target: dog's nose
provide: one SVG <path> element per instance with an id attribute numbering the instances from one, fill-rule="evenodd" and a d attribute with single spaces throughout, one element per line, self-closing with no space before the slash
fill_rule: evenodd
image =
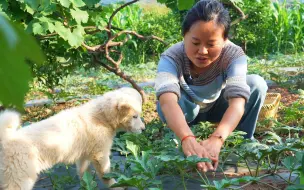
<path id="1" fill-rule="evenodd" d="M 142 124 L 141 125 L 141 129 L 144 130 L 145 130 L 145 122 L 143 117 L 141 117 Z"/>
<path id="2" fill-rule="evenodd" d="M 145 130 L 145 125 L 142 121 L 141 125 L 140 129 L 141 127 L 141 130 Z"/>

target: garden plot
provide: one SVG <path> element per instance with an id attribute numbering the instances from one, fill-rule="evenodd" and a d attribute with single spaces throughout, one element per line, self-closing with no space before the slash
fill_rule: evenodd
<path id="1" fill-rule="evenodd" d="M 244 140 L 241 133 L 234 133 L 226 142 L 221 154 L 221 166 L 217 172 L 197 173 L 195 165 L 200 159 L 195 157 L 185 158 L 179 147 L 179 142 L 171 131 L 159 121 L 155 107 L 156 98 L 150 82 L 143 84 L 145 91 L 149 92 L 148 101 L 143 108 L 145 121 L 147 125 L 145 132 L 139 135 L 124 133 L 119 133 L 115 139 L 113 147 L 112 172 L 107 176 L 116 178 L 119 186 L 128 186 L 128 189 L 188 189 L 192 190 L 203 189 L 304 189 L 302 186 L 294 187 L 299 184 L 302 167 L 302 162 L 304 142 L 303 138 L 304 94 L 303 90 L 295 88 L 293 84 L 287 87 L 275 80 L 278 86 L 270 86 L 268 92 L 276 92 L 282 95 L 277 120 L 266 120 L 258 122 L 258 128 L 266 127 L 267 130 L 255 134 L 257 141 L 249 142 Z M 82 80 L 67 79 L 66 87 L 81 87 L 85 85 L 89 87 L 85 94 L 72 89 L 66 94 L 77 94 L 77 98 L 69 98 L 63 94 L 67 88 L 54 94 L 56 101 L 40 107 L 36 106 L 26 108 L 26 114 L 22 117 L 23 121 L 30 122 L 38 121 L 62 110 L 83 103 L 89 99 L 110 89 L 110 87 L 104 88 L 102 84 L 86 85 L 98 80 L 102 81 L 98 74 L 90 74 L 95 80 L 89 80 L 81 84 Z M 92 170 L 80 181 L 76 174 L 75 166 L 66 166 L 62 164 L 42 174 L 36 185 L 36 189 L 94 189 L 95 185 L 99 189 L 105 188 Z M 199 140 L 205 139 L 213 130 L 214 124 L 208 123 L 201 123 L 192 128 Z M 116 87 L 125 83 L 114 81 Z M 58 103 L 61 97 L 66 100 Z M 109 78 L 103 82 L 113 80 Z M 87 75 L 81 78 L 87 79 Z M 107 74 L 102 76 L 108 78 Z M 265 78 L 270 76 L 265 74 Z M 91 94 L 82 98 L 86 94 Z"/>
<path id="2" fill-rule="evenodd" d="M 223 166 L 223 171 L 211 172 L 207 172 L 206 175 L 198 173 L 197 172 L 185 169 L 185 176 L 181 176 L 176 174 L 170 175 L 163 175 L 157 176 L 154 180 L 161 184 L 162 189 L 169 189 L 167 190 L 175 189 L 179 190 L 186 189 L 192 190 L 203 189 L 222 189 L 225 187 L 229 187 L 235 189 L 249 189 L 247 190 L 256 189 L 283 189 L 287 186 L 286 181 L 290 180 L 298 183 L 299 180 L 296 174 L 292 174 L 291 176 L 289 170 L 280 170 L 274 175 L 267 174 L 266 170 L 261 170 L 261 177 L 250 177 L 248 168 L 246 166 L 236 165 L 237 160 L 234 160 L 234 164 L 231 163 Z M 53 171 L 42 174 L 35 187 L 34 190 L 59 189 L 68 189 L 72 190 L 81 189 L 91 189 L 88 187 L 98 187 L 98 189 L 107 189 L 95 175 L 95 171 L 90 169 L 90 175 L 85 176 L 82 181 L 79 181 L 76 172 L 76 165 L 66 166 L 61 164 L 54 167 Z M 120 170 L 123 172 L 126 161 L 126 157 L 115 154 L 114 155 L 111 160 L 116 163 L 120 163 Z M 140 176 L 136 177 L 137 181 L 143 180 Z M 252 171 L 254 171 L 255 164 L 251 164 Z M 138 189 L 133 187 L 128 187 L 129 190 Z M 202 187 L 205 183 L 209 184 Z M 135 166 L 130 166 L 134 168 Z"/>

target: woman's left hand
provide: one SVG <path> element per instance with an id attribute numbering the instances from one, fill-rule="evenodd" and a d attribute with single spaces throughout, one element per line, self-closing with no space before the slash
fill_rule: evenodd
<path id="1" fill-rule="evenodd" d="M 219 162 L 219 156 L 221 148 L 223 144 L 222 140 L 216 137 L 215 137 L 212 136 L 207 139 L 203 141 L 200 142 L 200 145 L 202 145 L 210 156 L 211 159 L 214 165 L 214 169 L 215 171 L 217 167 Z"/>

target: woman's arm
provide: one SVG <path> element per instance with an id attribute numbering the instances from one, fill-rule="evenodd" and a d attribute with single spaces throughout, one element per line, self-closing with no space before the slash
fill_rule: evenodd
<path id="1" fill-rule="evenodd" d="M 181 109 L 177 102 L 178 102 L 178 97 L 173 93 L 168 92 L 161 95 L 159 99 L 161 108 L 164 115 L 169 128 L 176 134 L 178 138 L 182 139 L 184 137 L 188 135 L 193 135 L 193 134 L 188 125 Z"/>
<path id="2" fill-rule="evenodd" d="M 176 94 L 168 92 L 163 94 L 159 97 L 160 105 L 163 113 L 166 119 L 167 124 L 170 129 L 181 139 L 189 135 L 193 135 L 193 134 L 190 128 L 187 123 L 183 113 L 179 105 L 178 104 L 178 98 Z M 186 156 L 196 155 L 199 157 L 209 158 L 210 156 L 206 151 L 204 147 L 203 147 L 197 142 L 195 138 L 191 137 L 187 138 L 183 141 L 182 146 L 183 151 Z M 209 170 L 214 170 L 213 166 L 209 163 L 206 163 L 202 162 L 197 164 L 197 166 L 199 170 L 203 170 L 205 172 Z"/>
<path id="3" fill-rule="evenodd" d="M 212 156 L 212 160 L 214 164 L 214 168 L 216 169 L 218 165 L 219 161 L 219 156 L 221 148 L 225 140 L 236 127 L 241 119 L 244 113 L 245 99 L 243 98 L 233 98 L 229 100 L 229 105 L 221 121 L 215 131 L 211 134 L 209 138 L 205 140 L 200 143 L 203 147 L 206 147 L 206 151 Z"/>
<path id="4" fill-rule="evenodd" d="M 238 125 L 244 113 L 246 100 L 248 101 L 250 94 L 250 89 L 246 81 L 247 65 L 247 61 L 246 56 L 241 56 L 230 63 L 227 70 L 227 75 L 226 86 L 225 91 L 223 95 L 226 100 L 227 100 L 229 105 L 222 118 L 217 128 L 211 135 L 207 140 L 201 142 L 201 143 L 213 157 L 214 167 L 217 168 L 219 155 L 222 146 L 225 140 Z"/>
<path id="5" fill-rule="evenodd" d="M 217 136 L 219 135 L 225 140 L 237 126 L 242 117 L 244 113 L 245 107 L 245 99 L 243 98 L 231 98 L 229 101 L 229 105 L 222 119 L 217 128 L 211 136 Z"/>

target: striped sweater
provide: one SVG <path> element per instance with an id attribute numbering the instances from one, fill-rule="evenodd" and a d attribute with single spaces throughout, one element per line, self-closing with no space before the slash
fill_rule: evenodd
<path id="1" fill-rule="evenodd" d="M 162 54 L 158 66 L 157 75 L 155 83 L 155 87 L 157 98 L 159 98 L 161 94 L 168 92 L 175 93 L 179 98 L 184 98 L 189 102 L 193 103 L 193 105 L 199 109 L 199 112 L 205 112 L 209 110 L 218 98 L 220 95 L 222 90 L 225 89 L 224 94 L 224 98 L 227 99 L 237 97 L 244 97 L 247 102 L 250 95 L 250 89 L 246 82 L 247 64 L 247 58 L 243 51 L 240 47 L 229 41 L 228 40 L 221 52 L 220 56 L 211 64 L 210 69 L 196 78 L 193 78 L 190 73 L 190 66 L 191 62 L 184 51 L 184 43 L 180 42 L 172 46 L 163 53 Z"/>

